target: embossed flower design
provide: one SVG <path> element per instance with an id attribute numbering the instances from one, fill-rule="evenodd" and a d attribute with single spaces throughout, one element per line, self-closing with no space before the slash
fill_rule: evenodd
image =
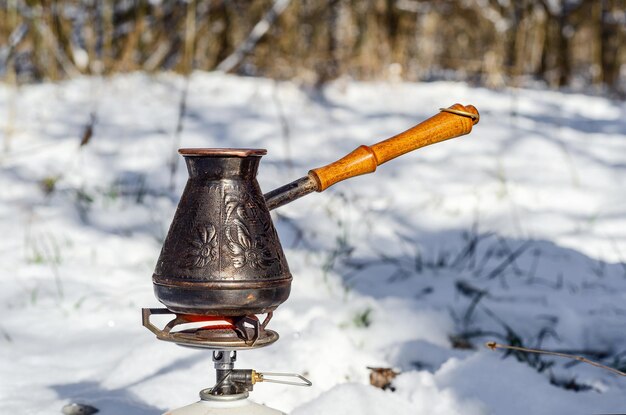
<path id="1" fill-rule="evenodd" d="M 190 262 L 189 266 L 194 267 L 201 268 L 214 261 L 218 255 L 218 246 L 215 227 L 211 223 L 206 225 L 202 225 L 197 228 L 196 238 L 191 241 L 192 248 L 189 254 Z"/>
<path id="2" fill-rule="evenodd" d="M 248 193 L 243 189 L 237 186 L 233 186 L 225 189 L 225 200 L 224 198 L 225 205 L 226 221 L 229 222 L 234 218 L 238 218 L 242 220 L 246 223 L 249 223 L 256 220 L 256 212 L 257 208 L 252 201 Z"/>
<path id="3" fill-rule="evenodd" d="M 267 247 L 267 244 L 263 242 L 263 238 L 252 239 L 248 230 L 244 224 L 240 220 L 235 220 L 228 230 L 226 234 L 228 241 L 228 248 L 232 255 L 232 260 L 234 268 L 241 268 L 247 265 L 256 269 L 265 269 L 274 261 L 271 253 Z"/>

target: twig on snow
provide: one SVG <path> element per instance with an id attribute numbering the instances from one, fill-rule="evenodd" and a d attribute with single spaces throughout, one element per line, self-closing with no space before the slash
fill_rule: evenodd
<path id="1" fill-rule="evenodd" d="M 97 121 L 97 117 L 95 109 L 89 114 L 89 121 L 84 125 L 80 143 L 79 142 L 79 147 L 83 147 L 89 143 L 93 135 L 94 128 Z"/>
<path id="2" fill-rule="evenodd" d="M 506 349 L 530 353 L 543 354 L 567 358 L 572 359 L 589 364 L 593 366 L 598 367 L 604 369 L 621 376 L 626 376 L 626 373 L 616 369 L 599 363 L 588 359 L 584 357 L 565 353 L 550 351 L 543 350 L 539 349 L 532 349 L 523 347 L 500 344 L 492 341 L 487 343 L 484 345 L 492 350 L 501 349 Z"/>
<path id="3" fill-rule="evenodd" d="M 174 133 L 172 150 L 170 162 L 170 186 L 169 184 L 170 191 L 173 191 L 175 187 L 175 181 L 178 165 L 178 155 L 177 151 L 180 146 L 181 140 L 181 136 L 183 129 L 184 119 L 186 114 L 187 102 L 187 98 L 190 80 L 189 76 L 186 76 L 184 80 L 184 85 L 181 94 L 178 111 L 177 123 L 176 128 Z"/>
<path id="4" fill-rule="evenodd" d="M 177 151 L 180 146 L 184 120 L 187 109 L 187 99 L 189 88 L 191 71 L 193 66 L 193 61 L 195 37 L 195 27 L 196 5 L 195 1 L 187 4 L 185 24 L 185 45 L 184 49 L 185 63 L 185 77 L 184 84 L 179 103 L 177 123 L 174 135 L 172 151 L 170 163 L 170 191 L 173 191 L 175 187 L 175 180 L 179 161 Z"/>
<path id="5" fill-rule="evenodd" d="M 285 155 L 287 167 L 290 174 L 293 173 L 293 163 L 291 147 L 291 137 L 289 125 L 287 118 L 284 111 L 282 103 L 279 96 L 278 89 L 278 81 L 275 81 L 273 91 L 272 97 L 275 104 L 279 119 L 281 127 L 281 131 L 284 144 Z"/>

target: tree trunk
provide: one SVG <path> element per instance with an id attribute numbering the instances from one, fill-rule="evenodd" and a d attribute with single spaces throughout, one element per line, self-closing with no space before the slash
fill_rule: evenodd
<path id="1" fill-rule="evenodd" d="M 620 40 L 619 32 L 620 30 L 619 23 L 616 23 L 611 16 L 611 12 L 613 11 L 615 2 L 610 0 L 602 0 L 602 5 L 600 23 L 600 48 L 601 78 L 603 83 L 611 89 L 615 88 L 619 76 L 620 64 L 619 60 Z"/>
<path id="2" fill-rule="evenodd" d="M 558 71 L 558 86 L 561 87 L 566 86 L 570 83 L 571 73 L 570 48 L 570 35 L 568 32 L 568 25 L 567 14 L 563 12 L 558 17 L 556 31 L 557 38 L 556 49 L 556 63 Z"/>

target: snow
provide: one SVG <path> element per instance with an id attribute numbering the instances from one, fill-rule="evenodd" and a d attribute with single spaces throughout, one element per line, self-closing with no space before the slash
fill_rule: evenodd
<path id="1" fill-rule="evenodd" d="M 195 401 L 199 390 L 213 384 L 211 354 L 160 342 L 140 324 L 140 307 L 159 307 L 152 293 L 151 274 L 187 175 L 180 156 L 172 190 L 169 165 L 175 147 L 267 147 L 258 179 L 266 192 L 340 157 L 361 144 L 370 144 L 400 132 L 455 102 L 476 105 L 482 118 L 469 136 L 425 148 L 382 165 L 374 175 L 355 178 L 276 210 L 274 217 L 294 278 L 290 299 L 279 307 L 270 326 L 282 336 L 274 346 L 238 354 L 238 368 L 302 373 L 314 383 L 310 389 L 259 383 L 252 394 L 253 400 L 296 414 L 496 414 L 613 413 L 626 411 L 625 380 L 599 368 L 550 357 L 525 361 L 483 348 L 484 341 L 521 341 L 525 346 L 569 351 L 624 368 L 626 364 L 626 192 L 626 105 L 600 97 L 529 89 L 495 91 L 447 82 L 417 84 L 338 82 L 317 93 L 292 83 L 197 72 L 190 78 L 187 111 L 179 144 L 174 140 L 183 79 L 174 75 L 133 74 L 106 79 L 82 78 L 66 82 L 12 87 L 0 84 L 0 120 L 4 149 L 0 159 L 0 265 L 2 318 L 0 326 L 0 413 L 59 413 L 65 403 L 76 401 L 92 404 L 104 414 L 154 414 Z M 395 393 L 370 387 L 367 366 L 392 367 L 402 372 L 394 381 Z M 85 146 L 78 146 L 91 113 L 97 115 L 93 135 Z M 573 380 L 588 389 L 576 392 L 551 384 Z M 43 183 L 54 183 L 54 190 L 45 195 Z"/>

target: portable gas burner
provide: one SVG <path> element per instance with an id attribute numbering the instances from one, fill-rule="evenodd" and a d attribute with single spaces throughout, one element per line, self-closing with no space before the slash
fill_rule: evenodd
<path id="1" fill-rule="evenodd" d="M 216 382 L 214 386 L 200 391 L 200 401 L 190 405 L 165 413 L 173 415 L 203 415 L 225 413 L 233 415 L 243 414 L 276 415 L 284 413 L 255 403 L 247 398 L 256 383 L 265 382 L 299 386 L 311 386 L 311 382 L 302 375 L 293 373 L 259 372 L 252 369 L 234 369 L 238 350 L 245 350 L 263 347 L 275 342 L 279 337 L 277 332 L 264 329 L 272 315 L 270 311 L 262 323 L 255 315 L 238 317 L 222 317 L 178 314 L 161 330 L 149 321 L 152 315 L 172 314 L 170 310 L 159 308 L 155 309 L 143 308 L 142 313 L 143 325 L 155 334 L 158 339 L 175 343 L 181 346 L 203 349 L 211 349 L 216 373 Z M 201 323 L 201 327 L 183 328 L 187 325 Z M 293 381 L 287 380 L 289 378 L 298 379 Z"/>
<path id="2" fill-rule="evenodd" d="M 249 369 L 234 369 L 237 351 L 264 347 L 278 340 L 278 333 L 266 328 L 271 319 L 273 311 L 289 297 L 292 277 L 277 234 L 270 216 L 270 211 L 314 191 L 321 192 L 339 181 L 375 171 L 377 166 L 415 149 L 469 133 L 480 117 L 474 107 L 455 104 L 409 130 L 371 146 L 361 146 L 341 159 L 328 165 L 309 171 L 308 175 L 263 195 L 256 179 L 259 162 L 266 151 L 261 149 L 180 149 L 188 168 L 189 178 L 161 251 L 153 276 L 153 284 L 156 298 L 168 308 L 163 309 L 143 308 L 143 325 L 155 334 L 158 339 L 189 347 L 213 350 L 217 384 L 200 392 L 201 401 L 168 413 L 177 415 L 216 414 L 282 414 L 276 410 L 251 402 L 247 398 L 255 383 L 262 381 L 303 386 L 312 386 L 302 375 L 290 373 L 262 373 Z M 151 316 L 167 314 L 175 316 L 161 330 L 151 323 Z M 266 315 L 261 322 L 258 315 Z"/>

